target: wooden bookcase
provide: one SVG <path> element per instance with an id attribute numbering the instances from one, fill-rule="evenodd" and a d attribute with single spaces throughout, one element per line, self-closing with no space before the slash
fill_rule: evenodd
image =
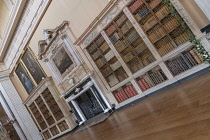
<path id="1" fill-rule="evenodd" d="M 35 120 L 36 120 L 42 131 L 42 133 L 45 139 L 48 139 L 68 129 L 69 129 L 69 127 L 66 122 L 65 120 L 64 120 L 60 122 L 64 117 L 64 115 L 61 110 L 54 98 L 49 90 L 50 89 L 47 89 L 41 93 L 29 107 L 29 108 L 33 114 Z"/>
<path id="2" fill-rule="evenodd" d="M 113 52 L 110 48 L 109 46 L 102 36 L 100 36 L 88 46 L 87 50 L 91 57 L 94 62 L 104 77 L 111 87 L 117 84 L 127 78 L 128 76 L 125 71 L 121 64 L 118 60 Z"/>
<path id="3" fill-rule="evenodd" d="M 192 47 L 192 48 L 189 49 L 182 52 L 178 55 L 170 59 L 165 62 L 168 68 L 174 76 L 175 76 L 195 66 L 199 64 L 203 63 L 203 59 L 202 58 L 198 53 L 196 49 Z"/>
<path id="4" fill-rule="evenodd" d="M 162 70 L 159 66 L 156 66 L 156 67 L 148 71 L 142 75 L 137 78 L 136 79 L 137 82 L 142 91 L 144 91 L 161 83 L 167 80 L 168 80 L 166 76 Z"/>
<path id="5" fill-rule="evenodd" d="M 128 1 L 118 1 L 117 5 L 103 20 L 100 25 L 104 25 L 101 31 L 101 35 L 95 36 L 94 40 L 83 46 L 84 50 L 100 77 L 105 78 L 110 87 L 105 84 L 112 96 L 111 100 L 114 98 L 118 107 L 125 105 L 135 100 L 158 90 L 207 67 L 203 62 L 201 57 L 189 41 L 185 31 L 176 18 L 169 10 L 167 5 L 163 3 L 163 0 L 132 0 Z M 198 34 L 197 28 L 192 26 L 193 22 L 189 23 L 189 19 L 184 12 L 183 8 L 179 15 L 180 19 L 184 14 L 185 16 L 182 20 L 186 22 L 186 29 L 190 29 L 194 34 L 198 36 L 197 38 L 203 39 Z M 101 63 L 97 64 L 98 57 L 102 59 L 108 52 L 112 52 L 112 58 Z M 110 73 L 105 70 L 108 68 L 115 74 L 116 78 L 111 79 L 107 78 Z M 117 71 L 114 73 L 115 69 L 113 69 L 111 65 L 115 63 L 116 62 L 117 68 L 121 68 L 122 74 Z M 94 52 L 98 51 L 101 53 L 95 59 Z M 175 7 L 179 7 L 179 2 L 173 1 Z M 117 75 L 122 75 L 124 80 L 119 80 Z M 99 43 L 97 44 L 98 40 L 104 40 Z M 99 49 L 102 46 L 107 49 Z M 101 39 L 102 35 L 104 39 Z M 115 84 L 109 84 L 113 82 Z"/>
<path id="6" fill-rule="evenodd" d="M 74 123 L 72 123 L 72 119 L 70 115 L 70 113 L 59 97 L 59 95 L 57 89 L 56 89 L 51 77 L 47 77 L 36 87 L 31 94 L 27 99 L 24 104 L 26 105 L 32 117 L 40 131 L 40 132 L 45 140 L 52 139 L 54 139 L 59 136 L 71 130 Z"/>
<path id="7" fill-rule="evenodd" d="M 147 36 L 153 44 L 161 56 L 164 56 L 175 48 L 176 48 L 180 45 L 188 41 L 188 37 L 186 33 L 179 23 L 176 19 L 177 17 L 173 16 L 170 12 L 166 4 L 163 3 L 162 0 L 147 0 L 147 2 L 144 0 L 135 0 L 128 6 L 130 11 L 138 22 L 140 27 L 141 27 Z"/>
<path id="8" fill-rule="evenodd" d="M 150 64 L 156 60 L 150 51 L 147 46 L 141 38 L 134 27 L 130 21 L 124 13 L 122 13 L 104 30 L 111 41 L 115 48 L 123 59 L 126 64 L 132 73 L 134 73 L 138 71 L 144 67 Z"/>

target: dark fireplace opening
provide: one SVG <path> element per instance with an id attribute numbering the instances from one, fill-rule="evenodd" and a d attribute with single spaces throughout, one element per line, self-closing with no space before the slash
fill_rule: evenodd
<path id="1" fill-rule="evenodd" d="M 94 95 L 93 94 L 90 89 L 88 90 L 80 96 L 75 99 L 75 100 L 77 104 L 78 105 L 85 116 L 87 120 L 103 112 L 103 110 L 101 106 Z"/>

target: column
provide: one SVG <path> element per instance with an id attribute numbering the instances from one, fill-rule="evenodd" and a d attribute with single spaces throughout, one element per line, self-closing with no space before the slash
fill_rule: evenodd
<path id="1" fill-rule="evenodd" d="M 16 119 L 26 138 L 21 138 L 24 140 L 41 140 L 42 138 L 41 134 L 40 133 L 30 115 L 22 101 L 19 95 L 13 85 L 9 77 L 9 73 L 8 75 L 0 77 L 0 90 L 2 94 L 3 97 L 7 103 L 12 113 Z M 7 110 L 6 112 L 8 112 Z"/>

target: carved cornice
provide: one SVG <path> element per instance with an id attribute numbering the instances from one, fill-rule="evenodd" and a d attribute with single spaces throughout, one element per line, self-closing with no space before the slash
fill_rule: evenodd
<path id="1" fill-rule="evenodd" d="M 30 38 L 33 34 L 36 28 L 37 28 L 37 23 L 38 25 L 41 18 L 42 18 L 45 12 L 52 0 L 27 0 L 27 2 L 22 13 L 21 17 L 15 30 L 11 41 L 10 42 L 8 49 L 8 50 L 4 59 L 4 62 L 6 65 L 10 70 L 11 72 L 18 60 L 21 53 L 25 46 L 27 46 L 27 44 Z"/>
<path id="2" fill-rule="evenodd" d="M 53 43 L 57 38 L 57 37 L 61 31 L 66 27 L 64 26 L 68 26 L 69 24 L 69 22 L 68 21 L 64 21 L 63 23 L 54 29 L 46 29 L 45 31 L 51 32 L 52 37 L 50 38 L 50 42 L 47 44 L 46 40 L 43 40 L 39 41 L 38 45 L 39 49 L 38 47 L 39 52 L 38 50 L 39 54 L 38 55 L 39 59 L 43 59 L 45 54 L 47 53 L 49 49 L 55 49 L 52 47 L 51 46 Z"/>

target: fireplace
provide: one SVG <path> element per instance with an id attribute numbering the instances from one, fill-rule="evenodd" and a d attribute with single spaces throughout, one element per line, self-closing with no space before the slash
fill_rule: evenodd
<path id="1" fill-rule="evenodd" d="M 84 78 L 79 82 L 72 88 L 68 91 L 66 92 L 64 97 L 71 107 L 72 108 L 72 112 L 74 115 L 78 123 L 81 124 L 86 121 L 102 113 L 105 113 L 111 110 L 111 106 L 109 104 L 101 91 L 97 85 L 93 78 L 89 77 L 88 78 Z"/>

